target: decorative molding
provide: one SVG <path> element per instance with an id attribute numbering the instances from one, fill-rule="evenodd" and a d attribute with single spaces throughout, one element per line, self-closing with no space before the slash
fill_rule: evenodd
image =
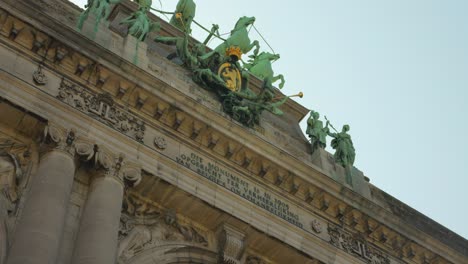
<path id="1" fill-rule="evenodd" d="M 108 126 L 132 138 L 141 143 L 142 143 L 145 133 L 145 123 L 137 117 L 115 103 L 112 97 L 109 93 L 96 94 L 67 80 L 64 77 L 60 85 L 57 97 L 60 100 L 65 103 Z"/>
<path id="2" fill-rule="evenodd" d="M 47 84 L 48 80 L 47 76 L 46 76 L 42 70 L 42 66 L 40 65 L 39 65 L 37 70 L 33 72 L 33 81 L 38 85 L 43 85 Z"/>
<path id="3" fill-rule="evenodd" d="M 315 219 L 311 221 L 311 227 L 314 232 L 318 234 L 322 233 L 323 229 L 321 223 Z"/>
<path id="4" fill-rule="evenodd" d="M 244 244 L 245 234 L 228 225 L 224 224 L 221 228 L 219 235 L 219 251 L 220 263 L 231 264 L 241 264 L 241 260 L 244 249 Z"/>
<path id="5" fill-rule="evenodd" d="M 161 150 L 163 150 L 167 148 L 167 143 L 164 137 L 158 136 L 156 138 L 155 136 L 154 143 L 155 147 L 156 147 Z"/>
<path id="6" fill-rule="evenodd" d="M 390 264 L 390 260 L 388 256 L 384 253 L 379 251 L 376 247 L 372 246 L 362 237 L 358 235 L 354 236 L 346 232 L 341 228 L 329 225 L 328 230 L 330 237 L 330 244 L 344 251 L 361 259 L 367 263 L 376 264 Z"/>
<path id="7" fill-rule="evenodd" d="M 49 122 L 44 130 L 43 148 L 45 146 L 46 152 L 52 149 L 57 149 L 65 152 L 73 156 L 75 155 L 75 150 L 73 145 L 76 135 L 73 129 L 68 130 L 55 124 Z"/>

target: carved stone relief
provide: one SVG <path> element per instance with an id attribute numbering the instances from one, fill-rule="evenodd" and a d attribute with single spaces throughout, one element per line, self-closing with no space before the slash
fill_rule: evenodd
<path id="1" fill-rule="evenodd" d="M 165 210 L 154 206 L 128 193 L 124 200 L 122 217 L 120 223 L 118 257 L 118 263 L 126 263 L 133 257 L 146 250 L 167 244 L 185 242 L 197 244 L 199 246 L 208 247 L 207 237 L 201 234 L 201 232 L 191 225 L 185 225 L 180 223 L 174 210 Z"/>
<path id="2" fill-rule="evenodd" d="M 122 107 L 118 106 L 114 101 L 111 95 L 107 93 L 100 94 L 96 94 L 67 80 L 63 79 L 59 88 L 59 92 L 57 98 L 76 109 L 88 115 L 114 129 L 134 139 L 139 142 L 143 141 L 145 130 L 145 126 L 144 122 Z"/>
<path id="3" fill-rule="evenodd" d="M 10 237 L 15 219 L 18 211 L 18 204 L 29 175 L 32 166 L 30 157 L 31 155 L 29 147 L 26 145 L 8 138 L 4 135 L 0 133 L 0 264 L 4 263 L 6 255 L 6 251 L 9 245 L 8 237 Z"/>
<path id="4" fill-rule="evenodd" d="M 47 76 L 46 76 L 42 70 L 42 66 L 40 65 L 39 65 L 37 70 L 33 72 L 33 81 L 38 85 L 43 85 L 47 84 L 48 80 Z"/>
<path id="5" fill-rule="evenodd" d="M 330 226 L 329 225 L 328 230 L 330 237 L 330 243 L 334 246 L 338 248 L 343 250 L 348 253 L 358 257 L 368 263 L 375 264 L 390 264 L 390 259 L 383 253 L 377 250 L 376 248 L 369 245 L 364 238 L 357 237 L 350 234 L 338 227 Z"/>
<path id="6" fill-rule="evenodd" d="M 245 248 L 244 242 L 245 234 L 228 225 L 223 225 L 219 235 L 219 254 L 221 263 L 234 264 L 240 264 L 241 259 Z"/>

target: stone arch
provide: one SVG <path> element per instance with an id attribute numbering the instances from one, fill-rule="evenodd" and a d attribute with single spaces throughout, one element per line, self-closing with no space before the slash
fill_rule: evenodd
<path id="1" fill-rule="evenodd" d="M 201 247 L 192 243 L 177 242 L 171 243 L 170 242 L 147 249 L 140 252 L 131 258 L 124 262 L 119 262 L 119 264 L 189 264 L 216 264 L 218 255 L 213 251 L 204 247 Z"/>

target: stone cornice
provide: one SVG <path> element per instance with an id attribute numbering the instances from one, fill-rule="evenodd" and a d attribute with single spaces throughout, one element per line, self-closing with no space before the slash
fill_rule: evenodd
<path id="1" fill-rule="evenodd" d="M 246 133 L 244 128 L 233 123 L 207 108 L 199 114 L 203 118 L 195 119 L 191 114 L 198 102 L 158 80 L 151 74 L 139 71 L 135 66 L 92 42 L 83 40 L 82 51 L 89 56 L 77 61 L 60 61 L 59 46 L 65 49 L 71 46 L 74 56 L 81 56 L 72 40 L 82 36 L 74 32 L 59 32 L 62 37 L 68 34 L 67 43 L 56 43 L 55 53 L 52 57 L 55 61 L 44 61 L 45 65 L 73 78 L 78 83 L 89 85 L 90 74 L 86 75 L 85 71 L 98 63 L 89 59 L 92 53 L 101 54 L 99 62 L 106 65 L 100 73 L 108 71 L 109 76 L 103 80 L 102 87 L 98 88 L 102 75 L 97 77 L 94 86 L 97 92 L 105 85 L 109 77 L 121 79 L 113 89 L 115 97 L 130 104 L 134 112 L 153 126 L 161 127 L 182 141 L 203 146 L 204 150 L 224 160 L 233 166 L 239 166 L 243 174 L 260 176 L 257 180 L 269 185 L 280 193 L 291 193 L 290 199 L 310 203 L 309 210 L 316 212 L 324 218 L 336 223 L 343 223 L 349 228 L 362 233 L 368 233 L 369 237 L 385 247 L 400 251 L 403 257 L 415 262 L 425 251 L 418 244 L 431 244 L 435 253 L 440 245 L 426 241 L 425 236 L 415 231 L 408 225 L 402 229 L 414 238 L 409 239 L 391 230 L 402 227 L 398 219 L 394 219 L 389 211 L 335 182 L 314 166 L 298 159 L 264 140 L 259 140 L 255 133 Z M 263 157 L 253 149 L 249 149 L 241 145 L 261 146 Z M 33 52 L 21 50 L 37 62 L 41 57 Z M 133 80 L 122 77 L 125 70 L 136 74 Z M 49 19 L 41 18 L 48 30 L 53 22 Z M 129 96 L 118 98 L 120 89 L 125 90 Z M 162 86 L 158 90 L 152 89 L 150 83 Z M 201 120 L 217 120 L 209 125 Z M 84 67 L 80 61 L 90 60 Z M 290 168 L 287 164 L 299 164 L 294 168 Z M 382 218 L 386 218 L 383 224 L 376 220 Z M 15 42 L 25 48 L 25 43 Z M 156 104 L 150 105 L 152 100 L 156 100 Z M 271 160 L 272 155 L 280 158 Z M 33 50 L 33 45 L 26 48 Z M 79 70 L 82 66 L 86 70 Z M 120 65 L 124 70 L 119 70 Z M 225 135 L 237 135 L 235 137 Z"/>

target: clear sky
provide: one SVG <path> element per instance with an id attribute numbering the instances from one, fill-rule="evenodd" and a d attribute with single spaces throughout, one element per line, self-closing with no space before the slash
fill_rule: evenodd
<path id="1" fill-rule="evenodd" d="M 302 0 L 280 1 L 252 0 L 223 1 L 217 0 L 194 1 L 198 4 L 195 20 L 208 27 L 215 23 L 220 25 L 220 32 L 229 32 L 240 16 L 255 16 L 257 28 L 281 57 L 274 65 L 275 72 L 284 74 L 286 79 L 284 94 L 306 93 L 298 102 L 327 116 L 337 128 L 349 123 L 357 155 L 355 165 L 367 175 L 373 184 L 468 239 L 468 121 L 468 0 L 356 0 Z M 174 11 L 177 0 L 161 0 L 163 10 Z M 193 35 L 200 40 L 205 40 L 206 33 L 196 29 L 195 24 Z M 159 0 L 153 0 L 153 7 L 161 8 Z M 252 29 L 251 38 L 261 40 Z M 72 0 L 82 7 L 85 0 Z M 266 44 L 261 42 L 262 50 L 269 50 Z"/>

